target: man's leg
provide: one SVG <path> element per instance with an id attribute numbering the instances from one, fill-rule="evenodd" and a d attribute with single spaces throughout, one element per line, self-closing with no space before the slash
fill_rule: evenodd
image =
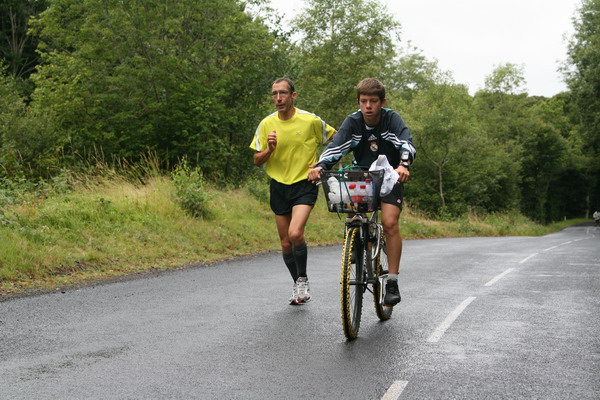
<path id="1" fill-rule="evenodd" d="M 298 277 L 298 272 L 295 260 L 293 253 L 293 247 L 288 235 L 291 220 L 292 220 L 291 214 L 286 215 L 275 215 L 276 223 L 281 245 L 283 258 L 286 265 L 295 283 Z"/>
<path id="2" fill-rule="evenodd" d="M 388 259 L 389 271 L 385 286 L 384 304 L 392 306 L 400 302 L 401 299 L 398 287 L 398 275 L 402 249 L 402 240 L 399 229 L 399 217 L 401 212 L 401 208 L 393 204 L 381 203 L 382 213 L 382 222 L 386 239 L 386 251 Z"/>
<path id="3" fill-rule="evenodd" d="M 386 250 L 388 258 L 389 268 L 389 274 L 398 274 L 402 250 L 402 240 L 399 228 L 399 220 L 401 209 L 393 204 L 381 203 L 382 215 L 382 223 L 386 239 Z"/>
<path id="4" fill-rule="evenodd" d="M 311 297 L 307 275 L 307 246 L 304 237 L 304 232 L 307 221 L 313 206 L 302 204 L 297 204 L 292 209 L 292 216 L 288 233 L 289 238 L 292 244 L 293 254 L 297 268 L 298 274 L 297 285 L 298 283 L 298 299 L 303 302 L 309 301 Z"/>
<path id="5" fill-rule="evenodd" d="M 285 263 L 294 282 L 293 284 L 292 295 L 289 299 L 291 305 L 301 304 L 304 301 L 299 299 L 299 286 L 297 282 L 299 277 L 298 272 L 298 268 L 296 262 L 296 258 L 293 251 L 294 247 L 289 237 L 289 231 L 292 218 L 291 214 L 285 215 L 276 215 L 276 220 L 277 228 L 280 239 L 282 250 L 282 255 Z"/>
<path id="6" fill-rule="evenodd" d="M 296 268 L 298 268 L 298 275 L 306 277 L 306 267 L 307 253 L 306 244 L 304 238 L 304 232 L 307 221 L 313 206 L 300 204 L 293 207 L 291 215 L 276 215 L 276 222 L 284 259 L 285 260 L 287 255 L 293 254 L 296 262 Z"/>
<path id="7" fill-rule="evenodd" d="M 298 275 L 301 277 L 307 277 L 307 247 L 305 242 L 304 233 L 306 224 L 313 206 L 301 204 L 293 207 L 292 212 L 291 221 L 289 225 L 288 236 L 292 246 L 294 256 L 298 270 Z"/>

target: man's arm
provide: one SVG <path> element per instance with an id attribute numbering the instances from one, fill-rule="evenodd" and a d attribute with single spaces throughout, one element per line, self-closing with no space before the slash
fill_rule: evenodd
<path id="1" fill-rule="evenodd" d="M 412 136 L 408 128 L 399 114 L 393 111 L 390 128 L 389 132 L 394 136 L 391 139 L 400 155 L 400 161 L 399 165 L 395 167 L 395 171 L 398 173 L 400 182 L 407 182 L 410 176 L 410 167 L 416 155 L 416 149 L 412 142 Z"/>
<path id="2" fill-rule="evenodd" d="M 416 156 L 416 149 L 412 141 L 412 135 L 402 118 L 397 112 L 393 112 L 391 123 L 390 132 L 393 132 L 395 137 L 393 142 L 400 154 L 401 161 L 407 161 L 411 164 Z"/>
<path id="3" fill-rule="evenodd" d="M 319 160 L 314 166 L 319 166 L 325 169 L 330 169 L 344 156 L 349 153 L 354 146 L 352 144 L 352 130 L 351 123 L 348 117 L 347 117 L 342 124 L 338 132 L 336 132 L 331 141 L 321 154 Z"/>
<path id="4" fill-rule="evenodd" d="M 253 156 L 254 165 L 259 166 L 263 165 L 269 158 L 272 152 L 269 148 L 265 150 L 260 152 L 255 152 Z"/>
<path id="5" fill-rule="evenodd" d="M 398 173 L 399 177 L 398 181 L 401 182 L 407 182 L 410 176 L 410 172 L 409 168 L 401 165 L 394 170 Z"/>
<path id="6" fill-rule="evenodd" d="M 260 151 L 254 153 L 253 158 L 254 163 L 256 166 L 260 166 L 267 162 L 273 152 L 274 152 L 277 145 L 277 135 L 275 129 L 268 135 L 267 139 L 268 145 L 267 149 Z"/>
<path id="7" fill-rule="evenodd" d="M 348 154 L 352 147 L 352 132 L 349 119 L 346 118 L 339 130 L 334 132 L 331 141 L 322 153 L 317 163 L 309 166 L 312 170 L 308 173 L 308 180 L 314 183 L 318 183 L 320 179 L 320 172 L 324 169 L 331 169 L 344 155 Z"/>

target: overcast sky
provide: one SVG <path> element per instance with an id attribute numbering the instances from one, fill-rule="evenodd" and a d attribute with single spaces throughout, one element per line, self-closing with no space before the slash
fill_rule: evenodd
<path id="1" fill-rule="evenodd" d="M 452 72 L 456 82 L 466 84 L 472 93 L 484 86 L 485 79 L 499 64 L 510 63 L 524 66 L 527 92 L 532 95 L 552 96 L 567 89 L 558 70 L 559 63 L 566 60 L 567 41 L 563 37 L 573 35 L 572 19 L 582 0 L 388 0 L 378 0 L 388 7 L 402 26 L 402 40 L 404 44 L 408 41 L 421 50 L 428 59 L 437 59 L 440 69 Z M 293 17 L 304 5 L 304 0 L 271 0 L 272 7 L 283 12 L 287 19 Z"/>

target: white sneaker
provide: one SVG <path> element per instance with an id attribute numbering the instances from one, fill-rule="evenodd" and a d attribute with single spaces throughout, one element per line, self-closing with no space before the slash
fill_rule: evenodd
<path id="1" fill-rule="evenodd" d="M 305 277 L 299 277 L 297 280 L 298 292 L 297 297 L 300 302 L 307 302 L 311 300 L 311 297 L 309 283 L 307 278 Z"/>
<path id="2" fill-rule="evenodd" d="M 298 283 L 295 282 L 293 286 L 293 291 L 292 295 L 289 300 L 289 303 L 292 305 L 300 304 L 298 297 Z"/>

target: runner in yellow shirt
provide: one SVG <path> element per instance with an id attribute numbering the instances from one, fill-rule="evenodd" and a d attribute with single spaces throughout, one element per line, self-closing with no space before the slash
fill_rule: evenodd
<path id="1" fill-rule="evenodd" d="M 318 196 L 318 187 L 306 179 L 311 167 L 317 160 L 317 148 L 319 144 L 325 143 L 333 137 L 335 130 L 314 114 L 298 109 L 293 105 L 297 95 L 293 82 L 287 78 L 279 78 L 272 85 L 272 99 L 277 111 L 261 120 L 250 147 L 254 150 L 254 164 L 258 166 L 266 164 L 266 171 L 270 179 L 270 205 L 275 215 L 277 228 L 280 239 L 284 261 L 294 281 L 292 296 L 289 300 L 291 304 L 303 304 L 311 299 L 307 274 L 307 248 L 304 236 L 304 232 L 307 221 Z"/>

